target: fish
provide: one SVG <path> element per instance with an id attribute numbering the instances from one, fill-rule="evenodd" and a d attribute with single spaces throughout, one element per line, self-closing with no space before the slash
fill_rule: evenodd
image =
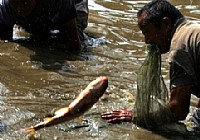
<path id="1" fill-rule="evenodd" d="M 63 123 L 82 116 L 86 112 L 95 104 L 104 93 L 106 90 L 108 86 L 108 77 L 106 76 L 99 76 L 98 78 L 89 83 L 89 85 L 74 99 L 68 107 L 64 107 L 59 109 L 56 111 L 55 110 L 54 116 L 45 118 L 43 119 L 45 120 L 33 126 L 26 128 L 15 131 L 17 132 L 29 132 L 32 134 L 41 129 L 46 127 L 50 127 L 58 124 Z"/>

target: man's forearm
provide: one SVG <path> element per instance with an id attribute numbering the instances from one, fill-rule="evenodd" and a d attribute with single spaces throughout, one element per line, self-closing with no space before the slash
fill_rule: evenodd
<path id="1" fill-rule="evenodd" d="M 133 122 L 139 125 L 147 127 L 153 127 L 167 124 L 178 121 L 176 120 L 174 115 L 167 106 L 163 106 L 165 107 L 161 107 L 158 111 L 147 114 L 142 114 L 144 115 L 140 116 L 133 117 Z"/>

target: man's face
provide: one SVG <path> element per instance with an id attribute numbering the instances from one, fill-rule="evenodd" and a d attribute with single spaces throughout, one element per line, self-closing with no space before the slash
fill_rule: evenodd
<path id="1" fill-rule="evenodd" d="M 138 26 L 142 32 L 143 36 L 144 34 L 145 43 L 148 44 L 155 44 L 159 46 L 160 48 L 161 53 L 165 53 L 169 51 L 170 45 L 170 35 L 169 31 L 166 31 L 165 26 L 157 27 L 153 24 L 145 21 L 145 18 L 146 14 L 144 11 L 143 14 L 139 17 L 138 18 Z"/>
<path id="2" fill-rule="evenodd" d="M 36 1 L 34 0 L 10 0 L 10 5 L 14 11 L 16 11 L 20 16 L 24 17 L 28 16 L 32 12 L 36 5 Z"/>

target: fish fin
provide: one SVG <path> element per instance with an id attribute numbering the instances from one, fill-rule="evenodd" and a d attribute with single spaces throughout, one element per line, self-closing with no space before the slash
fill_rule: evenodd
<path id="1" fill-rule="evenodd" d="M 50 122 L 54 120 L 54 118 L 52 117 L 46 117 L 48 118 L 44 118 L 44 121 L 37 124 L 37 125 L 27 128 L 18 130 L 15 132 L 28 132 L 31 134 L 29 135 L 33 135 L 36 133 L 34 132 L 44 127 L 46 126 L 44 125 L 46 125 Z"/>

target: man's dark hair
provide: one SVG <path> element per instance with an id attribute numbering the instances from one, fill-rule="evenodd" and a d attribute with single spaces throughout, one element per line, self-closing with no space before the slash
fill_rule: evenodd
<path id="1" fill-rule="evenodd" d="M 152 0 L 151 2 L 145 5 L 142 9 L 138 11 L 137 16 L 139 17 L 144 12 L 146 12 L 147 16 L 146 14 L 145 20 L 155 25 L 160 27 L 163 17 L 167 17 L 171 19 L 172 23 L 173 26 L 177 20 L 182 17 L 183 17 L 183 16 L 179 10 L 174 6 L 167 1 L 165 0 Z"/>

